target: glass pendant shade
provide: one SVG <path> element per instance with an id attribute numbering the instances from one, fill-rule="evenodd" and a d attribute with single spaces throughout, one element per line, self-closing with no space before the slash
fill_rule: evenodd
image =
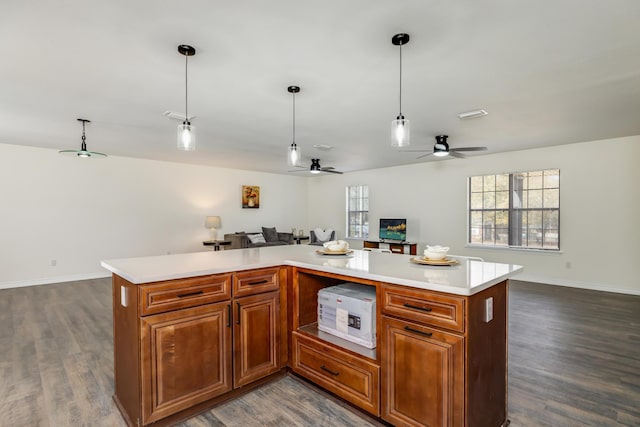
<path id="1" fill-rule="evenodd" d="M 185 151 L 194 151 L 196 146 L 196 141 L 195 126 L 191 125 L 190 122 L 186 121 L 178 125 L 177 140 L 177 149 Z"/>
<path id="2" fill-rule="evenodd" d="M 406 147 L 410 145 L 410 120 L 403 118 L 405 117 L 401 115 L 391 122 L 391 142 L 393 147 L 401 148 Z"/>
<path id="3" fill-rule="evenodd" d="M 289 166 L 294 166 L 296 167 L 301 166 L 301 149 L 294 143 L 290 144 L 292 145 L 288 148 L 288 155 L 287 157 Z"/>

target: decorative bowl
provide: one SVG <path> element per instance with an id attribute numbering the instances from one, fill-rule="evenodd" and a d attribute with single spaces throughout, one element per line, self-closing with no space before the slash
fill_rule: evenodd
<path id="1" fill-rule="evenodd" d="M 339 241 L 330 241 L 323 243 L 323 247 L 328 251 L 336 251 L 334 252 L 342 251 L 346 251 L 349 247 L 349 246 L 347 242 L 342 240 L 337 240 Z"/>
<path id="2" fill-rule="evenodd" d="M 425 251 L 424 249 L 424 254 L 425 258 L 432 260 L 440 260 L 445 258 L 450 248 L 438 245 L 433 246 L 427 245 Z"/>

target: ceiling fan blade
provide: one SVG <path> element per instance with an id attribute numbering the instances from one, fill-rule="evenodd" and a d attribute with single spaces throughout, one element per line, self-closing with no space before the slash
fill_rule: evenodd
<path id="1" fill-rule="evenodd" d="M 407 152 L 432 152 L 432 150 L 398 150 L 398 152 L 402 153 Z"/>
<path id="2" fill-rule="evenodd" d="M 324 167 L 320 169 L 323 172 L 339 174 L 343 174 L 343 172 L 341 172 L 336 170 L 335 171 L 333 167 L 329 167 L 325 168 Z"/>
<path id="3" fill-rule="evenodd" d="M 306 168 L 303 169 L 293 170 L 286 171 L 289 172 L 301 172 L 308 171 L 308 169 Z"/>
<path id="4" fill-rule="evenodd" d="M 467 157 L 462 154 L 456 152 L 450 149 L 449 154 L 450 156 L 458 158 L 464 158 Z"/>
<path id="5" fill-rule="evenodd" d="M 483 151 L 487 150 L 487 147 L 463 147 L 461 148 L 450 148 L 450 151 L 459 151 L 457 152 L 466 151 Z"/>
<path id="6" fill-rule="evenodd" d="M 423 155 L 416 157 L 416 159 L 420 159 L 428 156 L 433 154 L 433 152 L 431 151 Z"/>

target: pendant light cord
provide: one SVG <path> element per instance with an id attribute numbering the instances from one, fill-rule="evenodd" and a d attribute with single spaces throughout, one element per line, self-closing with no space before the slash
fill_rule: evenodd
<path id="1" fill-rule="evenodd" d="M 296 122 L 295 111 L 295 92 L 291 95 L 293 95 L 293 128 L 292 143 L 295 144 L 295 126 Z"/>
<path id="2" fill-rule="evenodd" d="M 400 114 L 398 115 L 402 116 L 402 44 L 400 44 L 399 49 L 400 47 L 400 51 L 399 55 L 400 59 L 400 63 L 399 70 L 400 70 L 399 77 L 399 86 L 400 90 L 399 97 L 399 110 Z"/>
<path id="3" fill-rule="evenodd" d="M 188 111 L 188 55 L 185 55 L 185 123 L 190 124 L 189 120 Z"/>

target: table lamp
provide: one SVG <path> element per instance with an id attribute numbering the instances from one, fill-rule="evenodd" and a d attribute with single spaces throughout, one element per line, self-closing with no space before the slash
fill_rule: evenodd
<path id="1" fill-rule="evenodd" d="M 216 228 L 220 228 L 221 226 L 221 220 L 220 216 L 207 216 L 206 219 L 205 223 L 205 227 L 211 230 L 211 240 L 215 241 L 216 239 L 217 241 L 217 232 Z"/>

